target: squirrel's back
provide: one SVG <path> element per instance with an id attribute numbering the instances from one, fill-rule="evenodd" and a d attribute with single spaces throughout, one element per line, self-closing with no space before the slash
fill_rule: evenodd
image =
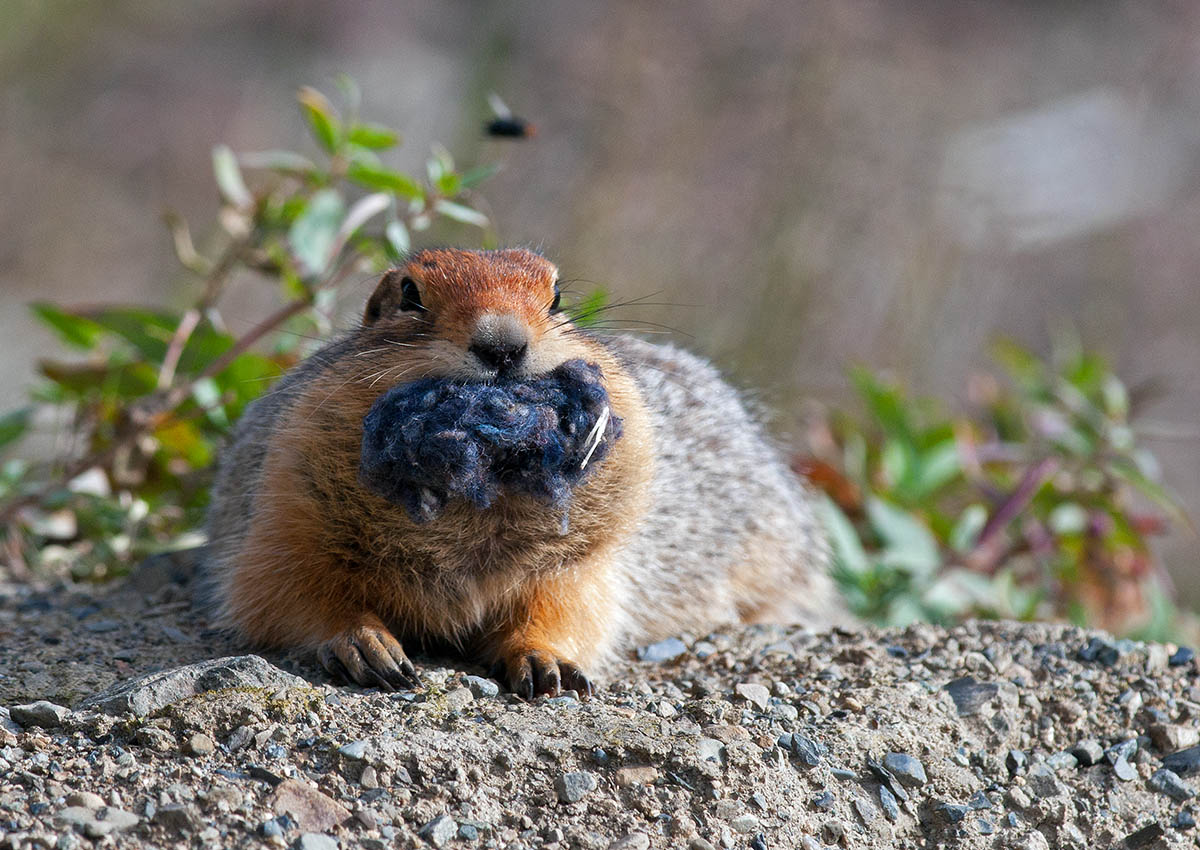
<path id="1" fill-rule="evenodd" d="M 628 336 L 615 336 L 605 339 L 635 381 L 646 400 L 653 430 L 655 465 L 647 513 L 616 560 L 637 604 L 628 606 L 630 641 L 637 644 L 683 632 L 702 635 L 716 624 L 743 622 L 801 623 L 822 628 L 845 618 L 829 573 L 829 548 L 813 507 L 813 495 L 785 463 L 782 455 L 740 396 L 708 362 L 673 345 L 653 344 Z"/>

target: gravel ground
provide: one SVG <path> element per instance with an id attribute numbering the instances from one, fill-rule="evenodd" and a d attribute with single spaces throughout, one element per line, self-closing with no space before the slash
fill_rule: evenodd
<path id="1" fill-rule="evenodd" d="M 383 693 L 333 685 L 303 658 L 253 656 L 209 633 L 187 604 L 187 591 L 159 569 L 114 588 L 0 586 L 0 847 L 299 847 L 308 850 L 361 847 L 606 848 L 985 848 L 1193 847 L 1197 842 L 1193 773 L 1200 772 L 1200 685 L 1190 649 L 1113 640 L 1104 634 L 1055 625 L 972 622 L 959 627 L 812 634 L 796 629 L 752 628 L 663 642 L 609 671 L 593 700 L 562 697 L 523 703 L 468 666 L 419 657 L 424 686 L 415 692 Z"/>

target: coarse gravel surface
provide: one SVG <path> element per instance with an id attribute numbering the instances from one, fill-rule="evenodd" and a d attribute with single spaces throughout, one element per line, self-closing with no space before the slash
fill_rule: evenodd
<path id="1" fill-rule="evenodd" d="M 665 641 L 605 672 L 592 700 L 565 696 L 522 703 L 470 665 L 417 656 L 423 687 L 392 694 L 335 685 L 303 657 L 254 655 L 207 630 L 179 577 L 159 569 L 109 587 L 0 585 L 0 848 L 174 847 L 447 848 L 983 848 L 1156 848 L 1197 846 L 1195 773 L 1200 773 L 1200 685 L 1190 649 L 1115 640 L 1104 634 L 1060 625 L 974 622 L 950 629 L 919 625 L 898 631 L 832 631 L 756 627 Z"/>

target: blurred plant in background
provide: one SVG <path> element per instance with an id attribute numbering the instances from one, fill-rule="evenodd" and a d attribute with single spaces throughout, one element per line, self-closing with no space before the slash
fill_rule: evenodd
<path id="1" fill-rule="evenodd" d="M 315 158 L 289 150 L 237 154 L 219 145 L 212 159 L 221 205 L 210 249 L 198 252 L 185 222 L 167 217 L 179 261 L 196 278 L 194 301 L 181 311 L 132 307 L 69 308 L 47 303 L 35 304 L 33 313 L 67 345 L 87 355 L 82 361 L 43 360 L 30 406 L 0 417 L 0 559 L 15 577 L 69 574 L 80 580 L 119 575 L 147 554 L 198 542 L 213 461 L 223 439 L 246 405 L 334 328 L 338 288 L 378 273 L 407 252 L 413 232 L 458 244 L 494 244 L 495 236 L 473 188 L 496 171 L 492 165 L 461 171 L 447 151 L 436 145 L 421 178 L 389 168 L 379 154 L 400 144 L 397 131 L 359 119 L 357 88 L 342 78 L 343 111 L 314 89 L 301 89 L 299 103 L 319 152 Z M 970 386 L 971 414 L 951 416 L 931 400 L 916 399 L 864 369 L 851 374 L 867 414 L 829 411 L 812 424 L 809 454 L 795 458 L 795 468 L 824 490 L 823 510 L 835 547 L 836 577 L 856 614 L 884 624 L 981 616 L 1060 618 L 1162 638 L 1180 626 L 1148 538 L 1187 518 L 1158 483 L 1157 463 L 1135 440 L 1130 393 L 1102 360 L 1065 336 L 1048 363 L 1009 342 L 996 346 L 1005 377 L 977 377 Z M 243 334 L 232 334 L 221 312 L 222 297 L 241 285 L 273 288 L 277 309 Z M 609 323 L 597 316 L 613 307 L 599 290 L 584 295 L 572 312 L 576 321 L 603 331 Z M 23 436 L 47 431 L 57 438 L 48 460 L 34 461 L 13 454 Z"/>
<path id="2" fill-rule="evenodd" d="M 1150 550 L 1149 537 L 1165 532 L 1169 521 L 1188 524 L 1176 502 L 1157 482 L 1160 473 L 1152 454 L 1138 446 L 1131 420 L 1130 392 L 1097 355 L 1083 351 L 1071 335 L 1062 335 L 1048 363 L 1010 341 L 996 344 L 995 353 L 1005 377 L 978 376 L 968 388 L 973 413 L 950 417 L 935 401 L 908 398 L 901 389 L 864 370 L 852 376 L 867 413 L 862 419 L 835 410 L 813 422 L 810 456 L 796 457 L 794 467 L 825 491 L 824 511 L 835 549 L 836 577 L 854 611 L 867 620 L 892 625 L 919 620 L 950 622 L 969 616 L 1060 619 L 1163 639 L 1183 627 L 1165 592 L 1167 578 Z"/>
<path id="3" fill-rule="evenodd" d="M 245 406 L 302 356 L 305 345 L 332 332 L 337 289 L 349 280 L 378 273 L 410 248 L 410 234 L 440 228 L 438 236 L 457 242 L 494 243 L 490 223 L 472 189 L 495 171 L 491 166 L 461 171 L 446 150 L 436 146 L 422 178 L 393 170 L 379 156 L 401 142 L 396 130 L 360 120 L 358 88 L 342 77 L 343 111 L 317 90 L 303 88 L 297 98 L 319 152 L 315 158 L 287 149 L 236 155 L 224 145 L 213 150 L 213 166 L 221 203 L 212 250 L 200 253 L 184 221 L 167 216 L 178 259 L 197 279 L 195 301 L 182 311 L 133 307 L 68 308 L 46 303 L 34 305 L 33 314 L 67 345 L 87 355 L 82 361 L 41 360 L 38 368 L 44 381 L 34 392 L 29 406 L 0 417 L 0 558 L 18 578 L 35 570 L 91 580 L 121 573 L 149 553 L 194 542 L 206 502 L 211 464 L 222 440 Z M 235 286 L 271 286 L 277 293 L 278 309 L 242 335 L 232 334 L 221 312 L 221 298 Z M 58 438 L 48 461 L 31 461 L 12 454 L 22 436 L 47 429 Z"/>

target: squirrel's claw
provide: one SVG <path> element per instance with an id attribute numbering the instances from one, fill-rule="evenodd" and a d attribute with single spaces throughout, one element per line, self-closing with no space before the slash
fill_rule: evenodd
<path id="1" fill-rule="evenodd" d="M 335 677 L 367 687 L 377 687 L 386 691 L 419 687 L 420 681 L 417 673 L 400 644 L 385 627 L 360 626 L 348 630 L 322 644 L 318 649 L 318 658 L 327 671 Z"/>
<path id="2" fill-rule="evenodd" d="M 592 685 L 579 666 L 571 662 L 559 660 L 550 652 L 533 650 L 502 665 L 508 683 L 513 692 L 525 700 L 531 700 L 540 695 L 556 696 L 564 690 L 574 690 L 582 696 L 590 697 L 593 693 Z"/>

